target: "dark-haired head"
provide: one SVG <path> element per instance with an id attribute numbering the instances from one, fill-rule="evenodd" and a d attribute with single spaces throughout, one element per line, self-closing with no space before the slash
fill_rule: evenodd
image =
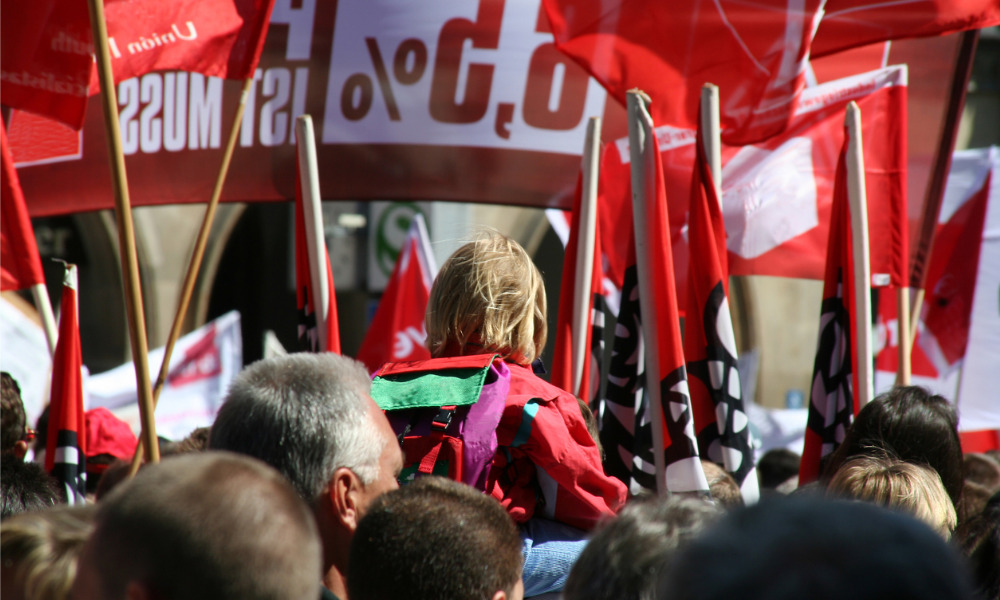
<path id="1" fill-rule="evenodd" d="M 918 386 L 898 386 L 878 396 L 861 409 L 843 442 L 833 454 L 825 470 L 825 480 L 829 479 L 844 462 L 856 456 L 892 457 L 903 461 L 926 465 L 937 471 L 953 503 L 957 506 L 963 485 L 962 454 L 957 428 L 958 418 L 953 406 L 944 398 Z"/>

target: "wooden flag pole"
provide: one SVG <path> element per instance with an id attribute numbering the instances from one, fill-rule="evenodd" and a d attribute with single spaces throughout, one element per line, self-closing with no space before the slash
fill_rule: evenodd
<path id="1" fill-rule="evenodd" d="M 583 384 L 582 376 L 588 355 L 586 344 L 591 310 L 596 229 L 597 195 L 599 172 L 601 117 L 591 117 L 588 123 L 582 161 L 582 184 L 581 213 L 579 217 L 580 234 L 577 239 L 577 260 L 574 280 L 575 284 L 573 306 L 573 325 L 571 329 L 572 345 L 572 369 L 571 374 L 574 394 L 580 397 Z M 586 403 L 589 398 L 582 398 Z"/>
<path id="2" fill-rule="evenodd" d="M 854 340 L 858 387 L 855 391 L 859 409 L 865 406 L 874 396 L 872 353 L 869 243 L 867 209 L 860 109 L 853 100 L 847 106 L 846 117 L 849 139 L 847 154 L 847 169 L 852 239 L 855 323 Z"/>
<path id="3" fill-rule="evenodd" d="M 180 336 L 206 249 L 208 240 L 240 131 L 244 111 L 254 79 L 250 77 L 244 81 L 241 95 L 235 113 L 235 120 L 230 131 L 219 172 L 216 179 L 211 198 L 207 206 L 185 277 L 172 326 L 165 345 L 159 373 L 152 392 L 154 411 L 169 373 L 169 367 L 174 347 Z M 144 455 L 144 445 L 141 439 L 133 456 L 130 472 L 133 474 L 137 472 Z"/>
<path id="4" fill-rule="evenodd" d="M 719 87 L 707 82 L 702 89 L 701 100 L 701 125 L 704 135 L 705 153 L 713 179 L 717 197 L 722 203 L 721 146 L 721 131 L 719 101 Z"/>
<path id="5" fill-rule="evenodd" d="M 330 283 L 327 279 L 326 261 L 324 257 L 326 250 L 323 223 L 316 148 L 313 124 L 310 115 L 300 115 L 296 121 L 296 134 L 300 181 L 302 193 L 306 240 L 313 294 L 314 313 L 316 317 L 318 336 L 321 352 L 329 348 L 326 322 L 329 318 Z"/>
<path id="6" fill-rule="evenodd" d="M 897 318 L 898 340 L 898 365 L 896 381 L 896 385 L 910 385 L 912 369 L 911 359 L 912 353 L 912 338 L 914 334 L 910 327 L 910 299 L 911 287 L 902 287 L 897 290 Z"/>
<path id="7" fill-rule="evenodd" d="M 96 54 L 106 132 L 115 194 L 115 210 L 123 277 L 123 283 L 129 328 L 131 348 L 136 375 L 140 417 L 142 427 L 141 438 L 150 450 L 150 461 L 159 462 L 159 449 L 156 436 L 148 359 L 148 349 L 138 264 L 124 156 L 121 144 L 115 87 L 113 77 L 103 2 L 99 0 L 88 0 L 92 32 Z"/>
<path id="8" fill-rule="evenodd" d="M 641 91 L 631 89 L 627 94 L 627 104 L 633 210 L 633 221 L 635 233 L 637 271 L 639 282 L 650 281 L 649 238 L 646 219 L 649 203 L 656 201 L 655 186 L 655 161 L 660 160 L 651 117 L 648 112 L 649 97 Z M 657 311 L 645 309 L 642 313 L 642 330 L 644 339 L 646 392 L 650 412 L 657 493 L 662 494 L 667 492 L 665 465 L 665 444 L 663 428 L 664 417 L 659 383 L 662 379 L 658 354 L 657 333 L 659 329 Z M 640 307 L 654 307 L 656 302 L 650 286 L 639 284 Z"/>

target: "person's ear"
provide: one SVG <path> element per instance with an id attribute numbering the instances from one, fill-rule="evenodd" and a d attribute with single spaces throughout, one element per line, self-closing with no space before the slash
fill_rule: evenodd
<path id="1" fill-rule="evenodd" d="M 13 450 L 14 455 L 19 459 L 23 459 L 27 453 L 28 447 L 28 443 L 23 440 L 18 440 L 15 444 Z"/>
<path id="2" fill-rule="evenodd" d="M 360 479 L 350 468 L 342 467 L 335 470 L 330 486 L 329 495 L 335 518 L 347 529 L 353 532 L 357 527 L 361 517 L 361 505 L 364 488 Z"/>
<path id="3" fill-rule="evenodd" d="M 499 591 L 498 591 L 492 596 L 491 600 L 507 600 L 507 595 L 505 591 L 501 590 Z"/>

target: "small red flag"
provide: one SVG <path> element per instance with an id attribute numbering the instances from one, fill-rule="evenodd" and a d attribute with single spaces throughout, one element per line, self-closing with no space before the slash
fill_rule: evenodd
<path id="1" fill-rule="evenodd" d="M 418 213 L 413 220 L 389 281 L 357 356 L 373 372 L 386 362 L 415 361 L 429 359 L 431 354 L 424 344 L 426 337 L 425 314 L 431 288 L 437 270 L 423 217 Z"/>
<path id="2" fill-rule="evenodd" d="M 62 296 L 60 315 L 59 336 L 54 355 L 45 463 L 45 467 L 65 488 L 68 504 L 85 502 L 86 492 L 86 435 L 82 383 L 82 359 L 78 325 L 77 278 L 76 265 L 67 264 Z"/>

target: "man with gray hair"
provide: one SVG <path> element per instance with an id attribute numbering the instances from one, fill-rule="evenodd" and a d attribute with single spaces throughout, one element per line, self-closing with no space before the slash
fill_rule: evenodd
<path id="1" fill-rule="evenodd" d="M 360 362 L 338 355 L 301 353 L 261 360 L 249 366 L 236 377 L 212 427 L 208 448 L 226 450 L 257 457 L 279 470 L 313 509 L 323 546 L 324 598 L 347 598 L 346 577 L 350 542 L 361 518 L 376 497 L 398 486 L 396 479 L 402 467 L 402 454 L 388 421 L 370 396 L 370 377 Z"/>
<path id="2" fill-rule="evenodd" d="M 257 460 L 227 452 L 207 452 L 171 457 L 142 469 L 135 478 L 119 486 L 98 504 L 93 531 L 82 548 L 71 594 L 77 600 L 159 599 L 164 600 L 298 600 L 318 597 L 322 551 L 312 513 L 279 472 Z"/>

